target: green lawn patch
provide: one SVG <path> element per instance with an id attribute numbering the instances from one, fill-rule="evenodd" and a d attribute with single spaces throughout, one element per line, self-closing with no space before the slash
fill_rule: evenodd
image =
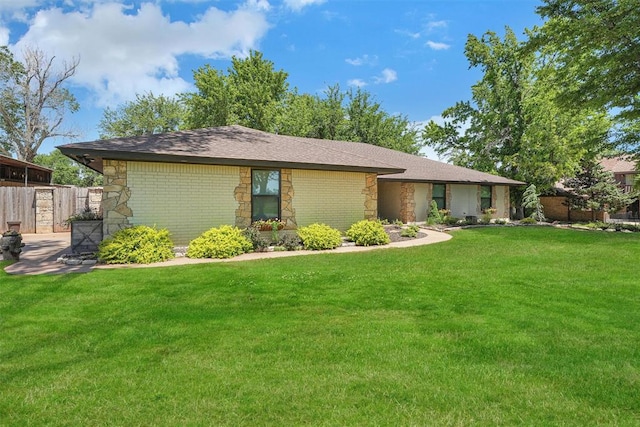
<path id="1" fill-rule="evenodd" d="M 232 263 L 219 263 L 163 268 L 97 270 L 90 273 L 55 276 L 10 276 L 0 271 L 0 420 L 2 425 L 310 425 L 640 425 L 640 240 L 636 234 L 560 230 L 549 227 L 489 227 L 456 231 L 453 240 L 430 246 L 346 254 L 328 254 Z"/>

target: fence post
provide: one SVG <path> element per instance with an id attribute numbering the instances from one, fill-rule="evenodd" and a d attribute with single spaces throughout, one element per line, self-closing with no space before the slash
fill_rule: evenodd
<path id="1" fill-rule="evenodd" d="M 54 213 L 53 192 L 53 188 L 46 188 L 42 187 L 35 189 L 36 193 L 36 233 L 54 233 Z"/>

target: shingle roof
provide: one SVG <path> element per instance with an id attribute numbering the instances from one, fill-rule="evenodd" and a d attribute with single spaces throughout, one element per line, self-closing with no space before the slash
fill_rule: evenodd
<path id="1" fill-rule="evenodd" d="M 445 163 L 390 149 L 369 144 L 358 144 L 345 147 L 345 149 L 356 150 L 362 155 L 383 159 L 389 163 L 403 167 L 406 170 L 402 173 L 384 175 L 378 178 L 382 181 L 386 180 L 403 181 L 430 182 L 466 183 L 483 184 L 523 185 L 526 183 L 495 175 Z"/>
<path id="2" fill-rule="evenodd" d="M 521 185 L 521 182 L 404 153 L 364 143 L 326 140 L 278 135 L 234 125 L 229 126 L 88 142 L 63 145 L 58 147 L 64 154 L 101 172 L 103 158 L 112 159 L 234 165 L 244 165 L 258 167 L 287 167 L 305 169 L 364 171 L 377 172 L 381 179 L 432 182 L 458 182 Z"/>
<path id="3" fill-rule="evenodd" d="M 604 169 L 611 172 L 616 173 L 636 173 L 636 163 L 631 157 L 621 156 L 623 157 L 608 158 L 602 159 L 600 162 Z"/>
<path id="4" fill-rule="evenodd" d="M 23 167 L 21 168 L 27 167 L 30 169 L 40 170 L 48 172 L 53 172 L 53 169 L 48 168 L 43 166 L 28 162 L 16 159 L 0 154 L 0 164 L 18 167 Z"/>

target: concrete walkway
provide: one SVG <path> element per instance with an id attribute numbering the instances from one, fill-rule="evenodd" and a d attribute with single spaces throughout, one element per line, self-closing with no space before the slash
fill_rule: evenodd
<path id="1" fill-rule="evenodd" d="M 70 233 L 33 234 L 23 234 L 22 238 L 25 245 L 20 256 L 20 261 L 12 264 L 5 268 L 5 272 L 12 274 L 45 274 L 82 273 L 89 272 L 92 266 L 86 265 L 71 266 L 60 264 L 56 262 L 59 256 L 65 253 L 71 253 L 70 244 L 71 240 Z"/>
<path id="2" fill-rule="evenodd" d="M 116 268 L 146 268 L 194 264 L 218 262 L 236 262 L 249 260 L 311 255 L 326 253 L 333 254 L 379 250 L 390 248 L 403 248 L 443 242 L 450 239 L 451 235 L 444 233 L 430 230 L 426 230 L 427 236 L 422 238 L 403 241 L 381 246 L 372 246 L 368 247 L 356 246 L 342 247 L 327 251 L 312 251 L 304 250 L 298 251 L 260 252 L 244 254 L 230 259 L 194 259 L 182 257 L 163 262 L 151 264 L 113 265 L 99 264 L 95 265 L 80 265 L 74 266 L 57 263 L 56 261 L 63 253 L 70 253 L 70 233 L 36 234 L 23 234 L 23 241 L 25 245 L 19 261 L 6 267 L 5 272 L 12 274 L 51 274 L 86 273 L 93 269 Z"/>

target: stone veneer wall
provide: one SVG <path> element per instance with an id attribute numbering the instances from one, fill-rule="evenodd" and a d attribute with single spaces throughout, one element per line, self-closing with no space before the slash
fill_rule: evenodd
<path id="1" fill-rule="evenodd" d="M 103 159 L 103 171 L 104 181 L 102 201 L 103 213 L 103 231 L 104 237 L 108 237 L 121 229 L 129 226 L 133 213 L 128 206 L 128 201 L 131 195 L 131 191 L 127 186 L 127 161 Z"/>
<path id="2" fill-rule="evenodd" d="M 36 233 L 54 233 L 54 211 L 53 190 L 50 188 L 36 188 L 35 191 L 36 215 Z"/>
<path id="3" fill-rule="evenodd" d="M 291 169 L 281 169 L 281 216 L 282 216 L 281 220 L 285 221 L 285 229 L 297 229 L 296 212 L 293 204 L 295 192 L 292 178 L 293 174 Z"/>
<path id="4" fill-rule="evenodd" d="M 251 225 L 251 218 L 252 214 L 251 203 L 252 198 L 251 181 L 251 167 L 240 167 L 239 176 L 239 183 L 234 192 L 234 197 L 238 204 L 235 214 L 235 225 L 241 228 L 245 228 Z M 297 229 L 297 224 L 293 202 L 295 192 L 292 180 L 292 169 L 280 169 L 281 190 L 281 220 L 285 222 L 285 229 Z"/>
<path id="5" fill-rule="evenodd" d="M 416 218 L 415 210 L 416 206 L 415 199 L 415 184 L 410 182 L 403 182 L 401 185 L 401 201 L 400 220 L 404 223 L 408 223 L 415 222 Z"/>
<path id="6" fill-rule="evenodd" d="M 361 191 L 365 195 L 364 210 L 364 219 L 376 219 L 378 215 L 378 195 L 377 174 L 373 173 L 367 173 L 365 177 L 365 188 Z"/>
<path id="7" fill-rule="evenodd" d="M 239 167 L 239 183 L 234 192 L 234 197 L 238 204 L 238 206 L 235 212 L 235 225 L 241 228 L 245 228 L 251 226 L 251 168 L 247 167 Z"/>

